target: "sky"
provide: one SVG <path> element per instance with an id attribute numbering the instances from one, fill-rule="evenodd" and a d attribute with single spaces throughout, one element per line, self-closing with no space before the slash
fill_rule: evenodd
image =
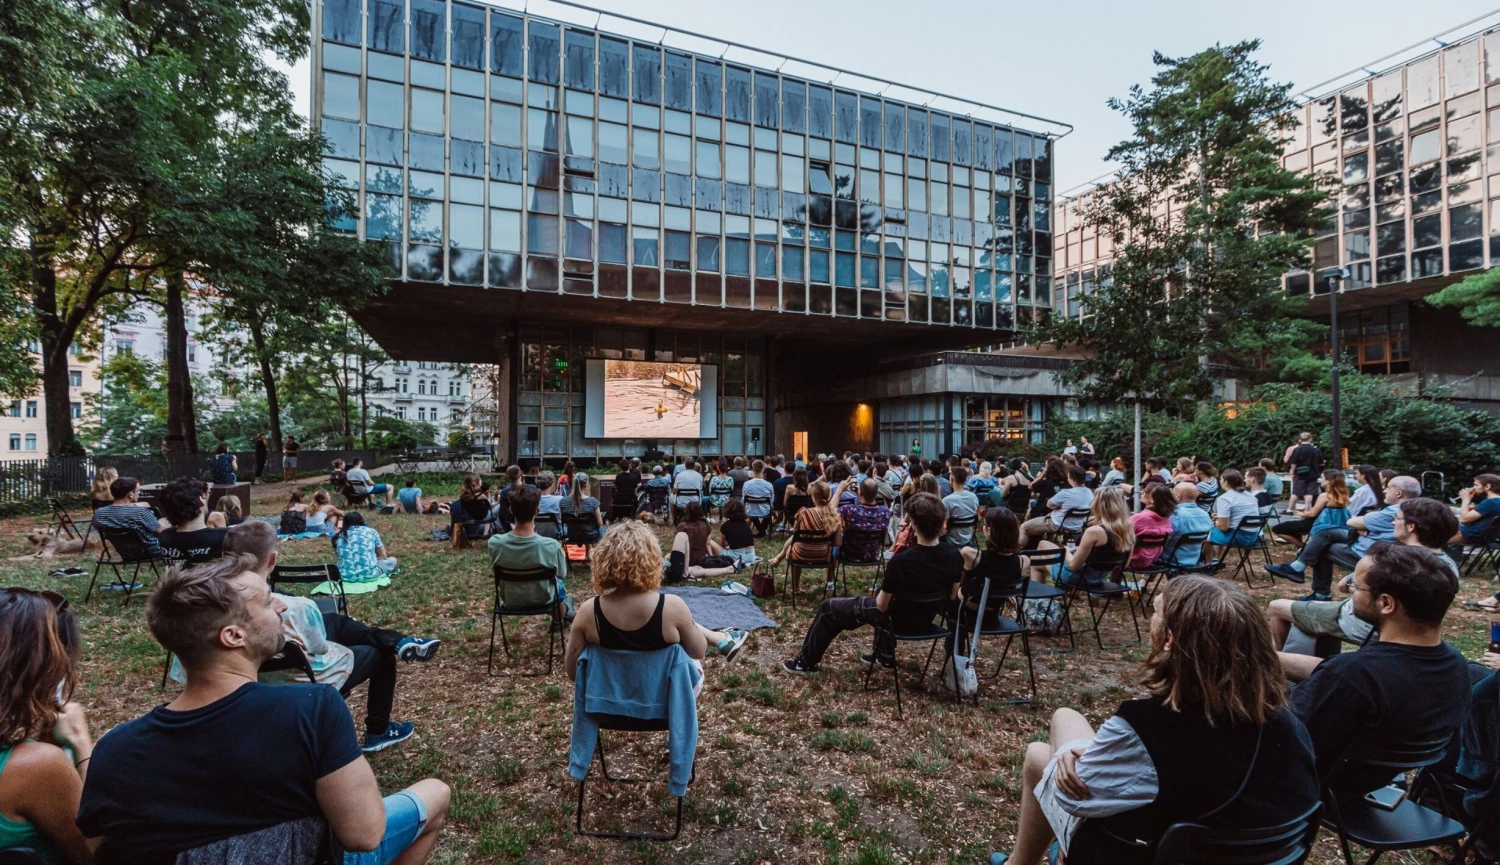
<path id="1" fill-rule="evenodd" d="M 829 64 L 846 69 L 1070 123 L 1075 130 L 1056 145 L 1056 189 L 1064 192 L 1112 170 L 1104 157 L 1111 146 L 1129 133 L 1128 124 L 1105 104 L 1110 97 L 1125 97 L 1131 84 L 1147 84 L 1153 72 L 1152 51 L 1179 57 L 1218 43 L 1260 38 L 1262 61 L 1270 65 L 1270 77 L 1302 89 L 1344 73 L 1485 13 L 1484 0 L 1260 0 L 1253 2 L 1146 0 L 1057 0 L 1031 3 L 886 0 L 591 0 L 595 7 Z M 310 84 L 306 59 L 287 71 L 299 109 L 306 114 Z M 539 0 L 530 5 L 534 13 L 592 25 L 592 16 Z M 661 32 L 635 26 L 627 35 L 658 37 Z M 500 0 L 496 4 L 519 9 L 522 0 Z M 669 40 L 668 44 L 692 49 L 692 42 Z M 764 65 L 766 61 L 739 54 L 740 60 Z"/>

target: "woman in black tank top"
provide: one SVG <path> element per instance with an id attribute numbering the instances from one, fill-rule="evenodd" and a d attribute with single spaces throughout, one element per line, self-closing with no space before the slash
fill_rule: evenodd
<path id="1" fill-rule="evenodd" d="M 986 509 L 984 516 L 987 538 L 986 547 L 982 552 L 967 546 L 961 550 L 965 564 L 961 582 L 961 595 L 968 611 L 977 611 L 987 577 L 989 581 L 991 596 L 986 608 L 986 619 L 992 621 L 1000 612 L 1004 605 L 1003 599 L 995 597 L 998 593 L 1016 588 L 1025 579 L 1029 561 L 1027 557 L 1019 555 L 1020 529 L 1016 515 L 1007 508 L 992 507 Z"/>
<path id="2" fill-rule="evenodd" d="M 687 604 L 680 598 L 660 593 L 663 574 L 661 542 L 654 532 L 643 523 L 627 520 L 612 527 L 592 550 L 592 587 L 598 595 L 584 603 L 574 620 L 567 644 L 565 667 L 572 675 L 585 644 L 595 644 L 607 649 L 650 652 L 680 644 L 689 656 L 700 663 L 710 646 L 731 661 L 749 637 L 747 631 L 712 631 L 695 623 Z"/>

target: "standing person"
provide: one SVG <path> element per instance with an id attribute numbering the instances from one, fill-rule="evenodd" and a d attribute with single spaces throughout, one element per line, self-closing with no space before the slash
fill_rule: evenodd
<path id="1" fill-rule="evenodd" d="M 1313 442 L 1312 432 L 1301 432 L 1298 438 L 1298 442 L 1288 454 L 1287 462 L 1291 467 L 1293 480 L 1292 489 L 1292 502 L 1301 500 L 1306 508 L 1310 508 L 1319 490 L 1319 478 L 1323 470 L 1324 460 L 1323 453 Z"/>
<path id="2" fill-rule="evenodd" d="M 287 435 L 282 450 L 283 481 L 297 479 L 298 458 L 300 453 L 300 446 L 293 435 Z"/>
<path id="3" fill-rule="evenodd" d="M 918 438 L 914 438 L 911 443 L 909 454 L 910 458 L 914 463 L 920 459 L 922 455 L 922 447 Z M 798 466 L 801 467 L 802 465 L 801 455 L 798 453 Z"/>
<path id="4" fill-rule="evenodd" d="M 1068 455 L 1076 455 L 1079 451 L 1078 447 L 1077 447 L 1072 439 L 1067 439 L 1063 450 L 1063 454 Z"/>
<path id="5" fill-rule="evenodd" d="M 95 850 L 98 862 L 171 862 L 179 853 L 289 823 L 320 817 L 352 865 L 422 865 L 430 856 L 445 822 L 451 792 L 443 782 L 430 778 L 382 799 L 377 781 L 361 749 L 350 711 L 336 690 L 323 684 L 294 687 L 258 683 L 259 667 L 283 648 L 282 603 L 269 589 L 251 556 L 239 554 L 191 568 L 173 567 L 158 581 L 146 604 L 146 620 L 153 637 L 179 659 L 186 673 L 186 687 L 173 701 L 108 731 L 95 746 L 76 822 Z M 229 844 L 216 852 L 220 861 L 229 861 Z"/>
<path id="6" fill-rule="evenodd" d="M 0 851 L 23 847 L 38 852 L 48 865 L 91 862 L 93 855 L 75 821 L 94 746 L 81 705 L 70 701 L 77 678 L 79 647 L 77 626 L 66 599 L 56 592 L 14 588 L 0 590 L 0 690 L 7 702 L 0 719 Z"/>
<path id="7" fill-rule="evenodd" d="M 1086 436 L 1080 436 L 1080 442 L 1079 453 L 1084 454 L 1091 455 L 1095 454 L 1095 447 Z"/>
<path id="8" fill-rule="evenodd" d="M 255 468 L 252 483 L 257 484 L 263 483 L 263 475 L 268 456 L 269 450 L 266 433 L 258 433 L 254 441 L 254 450 Z"/>

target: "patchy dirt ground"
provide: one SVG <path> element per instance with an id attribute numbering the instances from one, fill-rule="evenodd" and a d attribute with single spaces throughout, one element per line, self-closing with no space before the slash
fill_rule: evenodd
<path id="1" fill-rule="evenodd" d="M 1020 748 L 1043 735 L 1052 708 L 1073 705 L 1097 723 L 1134 694 L 1142 648 L 1099 651 L 1091 635 L 1082 635 L 1075 653 L 1051 654 L 1065 640 L 1035 639 L 1038 700 L 1033 708 L 1007 702 L 1026 693 L 1025 668 L 1015 646 L 1000 678 L 983 682 L 978 704 L 957 705 L 934 676 L 915 686 L 926 646 L 906 645 L 901 652 L 905 718 L 898 718 L 890 673 L 877 672 L 867 693 L 859 654 L 869 649 L 869 630 L 846 635 L 833 646 L 819 677 L 799 678 L 780 672 L 779 661 L 796 654 L 817 599 L 806 593 L 794 609 L 777 599 L 762 603 L 781 628 L 759 631 L 735 665 L 710 657 L 701 705 L 697 777 L 685 801 L 683 831 L 676 841 L 632 844 L 579 837 L 573 830 L 578 785 L 565 774 L 571 724 L 571 684 L 558 667 L 550 677 L 520 678 L 486 676 L 492 582 L 485 552 L 428 540 L 431 528 L 446 527 L 447 516 L 369 516 L 401 566 L 389 590 L 350 598 L 351 613 L 362 620 L 445 640 L 433 663 L 401 666 L 395 716 L 418 725 L 414 739 L 370 758 L 385 790 L 433 775 L 450 783 L 455 793 L 450 823 L 435 862 L 709 863 L 716 865 L 769 862 L 987 862 L 990 850 L 1009 849 L 1017 815 Z M 144 628 L 142 602 L 123 606 L 109 593 L 83 603 L 89 577 L 48 578 L 47 571 L 74 563 L 92 572 L 92 559 L 9 559 L 27 552 L 23 530 L 43 524 L 39 517 L 0 520 L 0 584 L 56 588 L 70 596 L 86 637 L 79 700 L 85 704 L 96 735 L 171 698 L 158 690 L 163 654 Z M 675 807 L 662 786 L 589 783 L 591 828 L 669 826 Z M 664 773 L 661 736 L 607 737 L 611 762 L 628 775 Z M 1483 650 L 1487 618 L 1455 607 L 1448 620 L 1449 639 L 1472 658 Z M 547 633 L 535 620 L 521 626 L 512 668 L 543 662 Z M 283 541 L 289 562 L 327 561 L 332 555 L 326 540 Z M 1105 623 L 1106 642 L 1134 636 L 1120 608 Z M 575 567 L 567 582 L 576 601 L 589 596 L 587 567 Z M 455 492 L 457 475 L 422 476 L 427 493 Z M 1487 578 L 1465 579 L 1461 598 L 1480 598 L 1494 589 Z M 1339 862 L 1336 846 L 1324 837 L 1311 862 Z M 1254 594 L 1263 599 L 1300 594 L 1281 582 Z M 984 672 L 999 658 L 999 644 L 985 644 L 980 657 Z M 278 513 L 280 497 L 256 502 L 256 515 Z M 350 700 L 357 718 L 363 715 L 362 688 Z M 1387 861 L 1427 861 L 1417 855 Z"/>

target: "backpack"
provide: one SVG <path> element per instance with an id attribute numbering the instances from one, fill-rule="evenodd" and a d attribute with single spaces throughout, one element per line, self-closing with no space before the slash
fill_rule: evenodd
<path id="1" fill-rule="evenodd" d="M 285 535 L 301 534 L 307 531 L 306 517 L 304 513 L 296 510 L 285 510 L 281 516 L 279 533 Z"/>

